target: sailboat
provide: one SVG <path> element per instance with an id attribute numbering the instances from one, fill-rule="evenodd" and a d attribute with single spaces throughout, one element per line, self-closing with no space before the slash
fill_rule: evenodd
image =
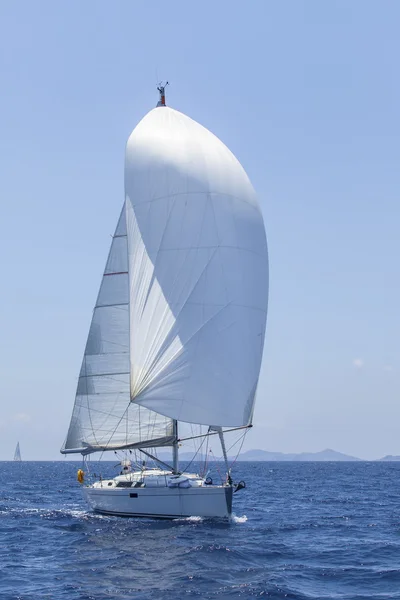
<path id="1" fill-rule="evenodd" d="M 70 426 L 61 453 L 80 453 L 86 461 L 91 454 L 112 451 L 138 452 L 157 461 L 157 468 L 133 468 L 131 460 L 123 459 L 121 473 L 115 477 L 87 482 L 85 463 L 78 473 L 88 505 L 96 512 L 111 515 L 142 517 L 230 517 L 233 493 L 245 485 L 234 483 L 225 446 L 224 432 L 251 427 L 265 336 L 268 296 L 268 256 L 264 223 L 254 189 L 238 160 L 216 136 L 186 115 L 165 105 L 165 85 L 159 84 L 159 103 L 138 124 L 128 139 L 125 157 L 125 198 L 112 241 L 92 318 L 79 377 Z M 179 464 L 180 431 L 185 423 L 206 426 L 204 435 L 220 439 L 226 474 L 220 484 L 214 484 L 210 478 L 181 470 Z M 172 448 L 170 463 L 157 459 L 157 449 Z"/>
<path id="2" fill-rule="evenodd" d="M 17 443 L 14 455 L 14 461 L 20 462 L 21 461 L 22 461 L 20 449 L 20 445 L 18 441 Z"/>

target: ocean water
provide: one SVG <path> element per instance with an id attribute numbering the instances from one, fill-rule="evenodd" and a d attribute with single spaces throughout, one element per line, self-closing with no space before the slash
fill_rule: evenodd
<path id="1" fill-rule="evenodd" d="M 228 522 L 192 518 L 172 521 L 142 520 L 98 516 L 91 513 L 84 503 L 76 476 L 78 465 L 65 462 L 23 462 L 19 464 L 2 462 L 0 468 L 0 600 L 104 600 L 108 599 L 259 598 L 301 600 L 377 600 L 400 599 L 400 463 L 236 463 L 235 480 L 244 479 L 248 487 L 234 495 L 235 518 Z"/>

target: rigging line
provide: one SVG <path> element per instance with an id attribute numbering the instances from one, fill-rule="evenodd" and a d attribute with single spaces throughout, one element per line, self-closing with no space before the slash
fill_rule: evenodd
<path id="1" fill-rule="evenodd" d="M 119 418 L 119 414 L 113 414 L 112 410 L 113 411 L 118 401 L 118 397 L 122 394 L 127 394 L 127 392 L 116 392 L 117 396 L 117 397 L 112 408 L 111 409 L 107 411 L 92 407 L 90 409 L 91 412 L 101 414 L 106 416 L 104 417 L 111 417 L 117 419 Z M 80 408 L 86 408 L 85 405 L 79 403 L 79 404 L 75 405 Z M 100 396 L 103 394 L 97 394 L 96 395 Z M 129 397 L 127 401 L 129 405 Z"/>
<path id="2" fill-rule="evenodd" d="M 192 439 L 194 437 L 193 432 L 193 425 L 194 424 L 190 423 L 191 435 Z M 196 444 L 197 443 L 193 442 L 194 449 L 196 450 Z"/>
<path id="3" fill-rule="evenodd" d="M 161 424 L 157 422 L 159 414 L 153 411 L 149 410 L 149 421 L 148 432 L 149 438 L 147 439 L 154 439 L 154 433 L 156 428 L 160 425 L 165 429 L 166 429 L 166 422 L 165 424 L 166 419 L 164 416 Z"/>
<path id="4" fill-rule="evenodd" d="M 126 412 L 126 419 L 125 436 L 125 440 L 126 446 L 128 443 L 128 427 L 129 421 L 128 416 L 129 410 L 129 406 L 128 404 L 128 408 Z"/>
<path id="5" fill-rule="evenodd" d="M 227 452 L 228 454 L 230 450 L 239 443 L 239 442 L 247 433 L 247 431 L 245 431 L 228 449 Z"/>
<path id="6" fill-rule="evenodd" d="M 214 435 L 218 435 L 220 431 L 213 431 L 213 430 L 204 434 L 192 437 L 182 438 L 181 438 L 176 441 L 181 442 L 192 439 Z M 223 432 L 221 433 L 226 433 L 243 429 L 247 429 L 252 428 L 253 424 L 248 424 L 250 425 L 246 425 L 229 429 L 221 431 Z"/>
<path id="7" fill-rule="evenodd" d="M 208 449 L 209 443 L 209 439 L 207 436 L 206 441 L 205 458 L 204 462 L 204 466 L 202 476 L 205 477 L 207 471 L 207 467 L 209 454 L 209 447 Z"/>
<path id="8" fill-rule="evenodd" d="M 191 465 L 194 461 L 196 457 L 204 443 L 205 439 L 206 438 L 204 438 L 199 447 L 192 458 L 188 465 L 186 465 L 184 469 L 180 472 L 184 472 L 188 470 L 186 469 L 189 469 Z"/>
<path id="9" fill-rule="evenodd" d="M 161 460 L 155 456 L 144 450 L 140 448 L 138 450 L 150 458 L 158 462 L 166 467 L 170 470 L 172 471 L 173 470 L 171 466 Z"/>
<path id="10" fill-rule="evenodd" d="M 244 440 L 246 436 L 247 432 L 248 431 L 246 431 L 243 436 L 242 442 L 240 446 L 239 450 L 233 462 L 231 463 L 230 468 L 231 469 L 232 469 L 237 460 L 243 446 Z"/>
<path id="11" fill-rule="evenodd" d="M 107 447 L 115 433 L 117 429 L 120 425 L 122 421 L 125 416 L 130 405 L 130 402 L 128 402 L 128 404 L 126 408 L 121 417 L 117 423 L 108 440 L 104 446 Z M 96 439 L 96 444 L 99 445 L 97 441 Z"/>
<path id="12" fill-rule="evenodd" d="M 101 471 L 101 468 L 100 463 L 104 454 L 105 451 L 103 450 L 100 454 L 100 456 L 97 462 L 98 462 L 98 466 L 100 471 Z M 100 479 L 102 478 L 102 474 L 100 472 Z M 87 456 L 90 457 L 90 455 Z"/>
<path id="13" fill-rule="evenodd" d="M 147 416 L 148 416 L 147 422 L 143 424 L 143 429 L 147 431 L 147 439 L 151 439 L 151 435 L 154 431 L 155 424 L 154 417 L 155 416 L 150 413 L 149 412 Z"/>
<path id="14" fill-rule="evenodd" d="M 98 441 L 94 430 L 91 411 L 89 400 L 88 385 L 87 386 L 88 382 L 86 379 L 86 393 L 87 409 L 90 423 L 91 431 L 92 429 L 92 434 L 96 443 L 96 445 L 98 445 Z M 87 368 L 86 359 L 86 355 L 84 355 L 85 371 L 86 373 Z"/>
<path id="15" fill-rule="evenodd" d="M 196 445 L 196 441 L 193 440 L 193 447 L 196 455 L 200 449 L 201 445 L 197 448 Z M 192 439 L 194 436 L 194 434 L 193 425 L 194 424 L 190 423 L 190 427 Z M 201 460 L 201 456 L 200 455 L 199 460 Z M 187 466 L 186 469 L 188 468 Z M 201 429 L 200 430 L 201 432 Z M 178 443 L 179 445 L 179 442 Z"/>
<path id="16" fill-rule="evenodd" d="M 213 456 L 216 468 L 220 477 L 222 484 L 224 481 L 224 480 L 222 476 L 221 472 L 218 466 L 218 462 L 221 462 L 219 461 L 218 461 L 213 452 L 211 448 L 210 450 L 210 454 Z"/>
<path id="17" fill-rule="evenodd" d="M 138 425 L 139 429 L 139 438 L 141 442 L 141 432 L 142 428 L 141 421 L 141 405 L 138 405 L 137 418 Z"/>

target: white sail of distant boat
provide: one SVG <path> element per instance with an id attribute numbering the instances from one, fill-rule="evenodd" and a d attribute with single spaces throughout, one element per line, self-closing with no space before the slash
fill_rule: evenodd
<path id="1" fill-rule="evenodd" d="M 170 466 L 159 460 L 165 469 L 132 471 L 129 461 L 123 465 L 123 474 L 107 481 L 101 480 L 84 487 L 86 498 L 95 511 L 110 514 L 140 516 L 228 516 L 231 512 L 233 487 L 224 440 L 224 428 L 239 429 L 251 426 L 264 343 L 268 296 L 268 262 L 266 238 L 263 220 L 254 189 L 240 163 L 221 141 L 206 129 L 185 115 L 165 105 L 165 87 L 160 85 L 160 102 L 135 128 L 127 143 L 125 163 L 125 198 L 111 245 L 92 318 L 80 373 L 72 417 L 62 453 L 81 453 L 84 457 L 95 452 L 135 449 L 154 458 L 154 448 L 172 447 L 174 463 Z M 222 485 L 215 485 L 194 474 L 180 472 L 178 457 L 180 423 L 207 425 L 207 435 L 219 435 L 228 478 Z M 79 480 L 83 482 L 84 470 L 79 470 Z"/>
<path id="2" fill-rule="evenodd" d="M 19 441 L 16 446 L 16 447 L 14 455 L 14 461 L 16 461 L 18 462 L 22 460 L 21 456 L 20 447 Z"/>

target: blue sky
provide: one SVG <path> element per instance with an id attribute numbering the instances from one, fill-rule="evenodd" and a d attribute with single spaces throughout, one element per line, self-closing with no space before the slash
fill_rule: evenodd
<path id="1" fill-rule="evenodd" d="M 367 458 L 400 452 L 400 356 L 399 125 L 400 87 L 398 75 L 400 3 L 394 1 L 271 1 L 135 2 L 17 0 L 0 3 L 0 58 L 2 81 L 0 100 L 0 245 L 3 283 L 0 298 L 0 459 L 11 459 L 18 439 L 25 459 L 56 459 L 68 425 L 87 330 L 110 240 L 123 200 L 124 144 L 135 124 L 157 103 L 156 80 L 169 79 L 168 103 L 206 126 L 225 142 L 243 164 L 258 193 L 265 220 L 270 252 L 270 303 L 266 344 L 254 427 L 246 442 L 247 447 L 289 452 L 316 451 L 328 447 Z"/>

